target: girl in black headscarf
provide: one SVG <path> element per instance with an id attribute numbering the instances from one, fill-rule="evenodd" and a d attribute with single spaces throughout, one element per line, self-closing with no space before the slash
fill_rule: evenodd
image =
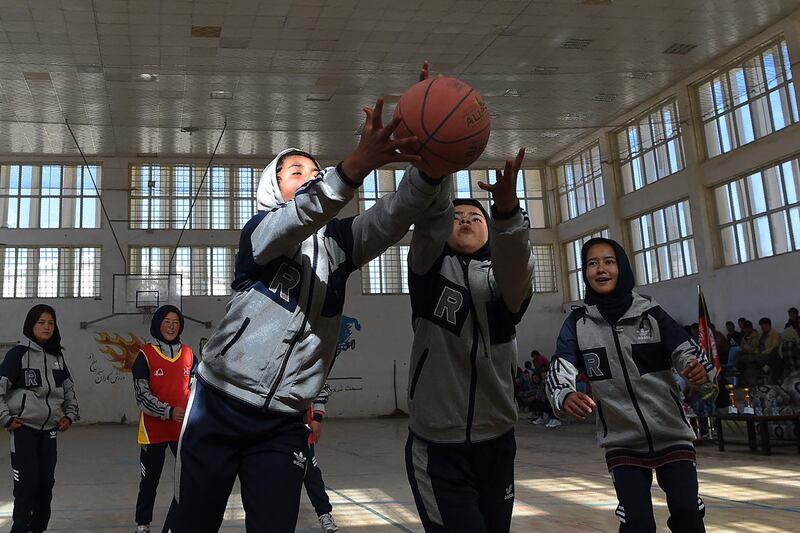
<path id="1" fill-rule="evenodd" d="M 40 304 L 30 309 L 24 322 L 23 331 L 27 341 L 14 346 L 5 356 L 0 366 L 0 422 L 11 434 L 11 461 L 14 474 L 14 503 L 12 533 L 40 532 L 46 530 L 49 520 L 57 452 L 57 434 L 67 430 L 78 417 L 78 407 L 73 382 L 63 356 L 55 310 L 48 305 Z"/>
<path id="2" fill-rule="evenodd" d="M 560 415 L 569 414 L 581 419 L 597 410 L 597 439 L 605 454 L 619 502 L 616 512 L 622 533 L 655 533 L 656 528 L 650 492 L 654 471 L 659 485 L 666 493 L 670 516 L 667 523 L 673 533 L 704 533 L 704 505 L 699 495 L 693 443 L 695 435 L 684 414 L 673 372 L 673 367 L 695 387 L 703 386 L 714 371 L 700 347 L 655 301 L 633 291 L 635 277 L 623 248 L 612 239 L 590 239 L 581 250 L 583 277 L 586 287 L 585 305 L 576 307 L 564 323 L 557 342 L 557 352 L 551 363 L 547 381 L 548 394 L 555 412 Z M 583 371 L 592 382 L 592 397 L 575 390 L 575 377 Z"/>

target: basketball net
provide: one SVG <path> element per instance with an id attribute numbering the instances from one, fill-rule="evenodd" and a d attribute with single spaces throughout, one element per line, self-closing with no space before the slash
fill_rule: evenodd
<path id="1" fill-rule="evenodd" d="M 155 306 L 141 306 L 143 319 L 142 322 L 145 324 L 150 324 L 155 311 Z"/>

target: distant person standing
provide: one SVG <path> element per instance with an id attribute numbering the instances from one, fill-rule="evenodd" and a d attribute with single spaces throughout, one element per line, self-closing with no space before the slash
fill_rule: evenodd
<path id="1" fill-rule="evenodd" d="M 168 446 L 175 457 L 182 424 L 188 401 L 191 375 L 196 362 L 191 348 L 181 342 L 180 337 L 184 327 L 184 317 L 176 306 L 164 305 L 156 310 L 151 321 L 150 332 L 152 338 L 141 348 L 132 367 L 132 372 L 137 404 L 141 410 L 137 440 L 141 447 L 140 460 L 141 474 L 136 507 L 136 533 L 149 533 L 157 490 Z"/>
<path id="2" fill-rule="evenodd" d="M 10 432 L 11 463 L 14 480 L 14 504 L 11 533 L 43 532 L 47 529 L 51 513 L 52 490 L 55 482 L 54 476 L 57 459 L 57 434 L 68 430 L 79 417 L 78 406 L 74 390 L 74 384 L 64 358 L 55 310 L 47 304 L 37 304 L 29 310 L 24 323 L 23 332 L 28 341 L 10 349 L 0 365 L 0 423 Z"/>

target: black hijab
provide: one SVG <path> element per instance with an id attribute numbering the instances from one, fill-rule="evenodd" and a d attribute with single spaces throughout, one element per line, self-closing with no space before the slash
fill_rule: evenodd
<path id="1" fill-rule="evenodd" d="M 622 246 L 614 240 L 603 238 L 592 238 L 583 245 L 581 252 L 582 274 L 586 289 L 584 301 L 587 305 L 596 305 L 599 311 L 609 324 L 614 325 L 630 307 L 633 301 L 633 295 L 632 291 L 635 285 L 634 277 L 629 260 Z M 599 294 L 591 288 L 586 273 L 587 256 L 590 248 L 595 245 L 603 243 L 607 244 L 613 248 L 616 258 L 619 272 L 615 289 L 610 294 Z"/>
<path id="2" fill-rule="evenodd" d="M 151 321 L 150 332 L 152 337 L 168 345 L 177 344 L 181 343 L 180 336 L 184 329 L 184 318 L 180 310 L 176 307 L 172 305 L 163 305 L 156 310 Z M 168 342 L 163 336 L 160 331 L 161 325 L 164 319 L 171 311 L 178 315 L 180 324 L 178 334 L 172 342 Z"/>
<path id="3" fill-rule="evenodd" d="M 37 304 L 28 311 L 23 328 L 23 332 L 26 337 L 40 346 L 48 353 L 55 355 L 62 355 L 61 336 L 58 328 L 55 310 L 51 306 L 44 304 Z M 33 331 L 33 327 L 43 313 L 48 313 L 53 317 L 54 323 L 53 335 L 44 343 L 40 343 L 36 338 Z"/>

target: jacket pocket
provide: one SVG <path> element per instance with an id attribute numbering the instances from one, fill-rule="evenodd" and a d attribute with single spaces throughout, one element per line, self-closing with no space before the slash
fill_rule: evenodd
<path id="1" fill-rule="evenodd" d="M 423 367 L 429 352 L 426 348 L 421 355 L 418 363 L 413 375 L 411 385 L 409 391 L 409 399 L 413 399 L 418 381 L 420 377 L 421 373 Z"/>
<path id="2" fill-rule="evenodd" d="M 601 423 L 603 429 L 603 433 L 602 438 L 606 438 L 608 434 L 608 430 L 604 415 L 603 414 L 602 406 L 602 402 L 598 399 L 597 404 L 598 417 Z"/>
<path id="3" fill-rule="evenodd" d="M 681 418 L 687 426 L 691 428 L 691 426 L 686 418 L 684 410 L 679 399 L 676 395 L 672 389 L 669 392 L 675 403 Z"/>
<path id="4" fill-rule="evenodd" d="M 220 352 L 216 357 L 224 356 L 240 338 L 248 326 L 251 319 L 248 317 L 246 317 L 234 336 L 231 339 L 223 348 Z"/>

